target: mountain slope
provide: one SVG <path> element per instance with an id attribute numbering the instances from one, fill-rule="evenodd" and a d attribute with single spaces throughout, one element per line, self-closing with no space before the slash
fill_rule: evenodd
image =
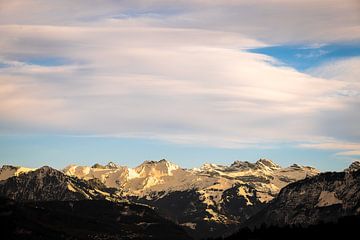
<path id="1" fill-rule="evenodd" d="M 0 199 L 0 224 L 2 227 L 1 236 L 5 239 L 45 239 L 70 239 L 74 240 L 79 239 L 101 240 L 116 239 L 120 240 L 131 239 L 141 239 L 146 240 L 154 239 L 165 240 L 169 239 L 180 240 L 189 240 L 190 238 L 180 227 L 158 216 L 154 211 L 147 207 L 128 203 L 116 203 L 108 201 L 97 200 L 63 201 L 29 202 L 18 203 L 5 199 Z"/>
<path id="2" fill-rule="evenodd" d="M 261 211 L 249 220 L 245 225 L 250 227 L 259 226 L 263 223 L 270 225 L 276 225 L 280 226 L 298 224 L 305 225 L 312 224 L 316 224 L 320 222 L 334 221 L 344 216 L 360 214 L 360 170 L 356 171 L 336 172 L 328 172 L 290 184 L 281 190 L 277 197 L 272 201 Z"/>
<path id="3" fill-rule="evenodd" d="M 49 201 L 56 200 L 60 201 L 71 200 L 96 199 L 112 199 L 117 197 L 114 190 L 107 187 L 99 181 L 95 179 L 88 181 L 82 180 L 75 177 L 69 176 L 59 171 L 49 167 L 45 166 L 35 170 L 23 173 L 18 176 L 12 177 L 6 180 L 0 181 L 0 195 L 19 201 Z"/>
<path id="4" fill-rule="evenodd" d="M 355 216 L 347 216 L 339 218 L 337 221 L 333 222 L 320 223 L 311 225 L 305 227 L 300 225 L 284 226 L 269 226 L 263 225 L 259 228 L 254 229 L 244 228 L 236 233 L 226 237 L 217 238 L 212 240 L 266 240 L 270 239 L 285 240 L 293 240 L 297 239 L 301 240 L 306 239 L 352 239 L 358 235 L 358 230 L 360 227 L 360 215 Z"/>

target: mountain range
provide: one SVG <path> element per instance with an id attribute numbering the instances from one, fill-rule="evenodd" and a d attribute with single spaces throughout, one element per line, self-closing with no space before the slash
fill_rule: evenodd
<path id="1" fill-rule="evenodd" d="M 134 168 L 118 165 L 111 162 L 106 165 L 95 164 L 91 166 L 83 166 L 71 165 L 59 171 L 46 166 L 38 169 L 33 169 L 4 165 L 0 171 L 0 195 L 23 202 L 74 201 L 108 201 L 119 204 L 128 204 L 136 206 L 143 206 L 154 212 L 160 217 L 176 224 L 186 231 L 190 236 L 196 239 L 219 236 L 233 232 L 241 226 L 257 226 L 264 222 L 279 225 L 304 223 L 315 224 L 319 221 L 330 219 L 327 215 L 334 210 L 333 220 L 340 217 L 359 213 L 359 162 L 354 162 L 345 172 L 335 173 L 321 173 L 313 167 L 294 165 L 284 168 L 267 159 L 261 159 L 254 163 L 237 161 L 228 166 L 212 164 L 205 164 L 199 168 L 185 169 L 164 159 L 159 161 L 146 161 Z"/>

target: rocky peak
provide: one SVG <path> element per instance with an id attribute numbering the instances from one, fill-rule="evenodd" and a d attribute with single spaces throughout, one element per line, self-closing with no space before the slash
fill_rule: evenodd
<path id="1" fill-rule="evenodd" d="M 115 163 L 111 161 L 109 163 L 105 165 L 105 166 L 98 163 L 94 164 L 91 168 L 104 169 L 118 169 L 120 166 Z"/>
<path id="2" fill-rule="evenodd" d="M 64 184 L 67 180 L 69 177 L 62 172 L 48 166 L 44 166 L 26 174 L 22 174 L 20 177 L 25 181 L 31 180 L 35 183 L 39 185 L 42 185 L 48 183 L 48 182 L 54 184 Z"/>
<path id="3" fill-rule="evenodd" d="M 162 159 L 157 161 L 155 160 L 146 160 L 140 165 L 154 165 L 161 164 L 172 163 L 170 162 L 169 161 L 165 159 Z"/>
<path id="4" fill-rule="evenodd" d="M 254 164 L 257 166 L 261 168 L 266 167 L 271 169 L 272 170 L 280 169 L 281 167 L 270 160 L 268 159 L 260 159 Z"/>
<path id="5" fill-rule="evenodd" d="M 56 176 L 62 177 L 64 174 L 64 173 L 60 171 L 55 169 L 48 166 L 44 166 L 42 167 L 37 169 L 32 172 L 28 173 L 33 176 L 37 176 L 41 178 L 41 177 Z"/>
<path id="6" fill-rule="evenodd" d="M 140 165 L 138 166 L 153 165 L 176 165 L 174 164 L 169 161 L 165 159 L 162 159 L 158 161 L 154 160 L 146 160 Z"/>
<path id="7" fill-rule="evenodd" d="M 302 168 L 301 167 L 301 166 L 297 164 L 293 164 L 289 167 L 296 169 Z"/>
<path id="8" fill-rule="evenodd" d="M 316 168 L 308 166 L 304 166 L 296 164 L 292 164 L 292 165 L 287 168 L 287 169 L 295 171 L 309 171 L 307 172 L 312 173 L 316 174 L 320 173 Z"/>
<path id="9" fill-rule="evenodd" d="M 60 172 L 60 171 L 53 168 L 49 166 L 44 166 L 42 167 L 41 167 L 34 171 L 35 173 L 38 172 L 43 173 L 47 173 L 51 174 L 51 173 L 55 174 L 59 173 L 62 174 L 62 172 Z"/>
<path id="10" fill-rule="evenodd" d="M 354 161 L 354 163 L 353 161 L 347 169 L 344 170 L 347 172 L 351 172 L 360 170 L 360 161 Z"/>
<path id="11" fill-rule="evenodd" d="M 105 164 L 105 168 L 111 169 L 115 169 L 119 168 L 119 165 L 116 164 L 110 161 L 106 166 Z"/>
<path id="12" fill-rule="evenodd" d="M 172 171 L 180 168 L 179 166 L 168 161 L 164 159 L 157 161 L 144 161 L 142 164 L 135 168 L 135 171 L 139 174 L 145 176 L 155 176 L 172 175 Z"/>
<path id="13" fill-rule="evenodd" d="M 254 164 L 247 161 L 241 161 L 237 160 L 233 162 L 230 166 L 230 168 L 245 169 L 249 169 L 254 167 Z"/>

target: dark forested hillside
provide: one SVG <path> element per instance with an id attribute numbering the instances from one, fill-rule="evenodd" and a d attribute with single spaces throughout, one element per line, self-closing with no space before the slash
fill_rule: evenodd
<path id="1" fill-rule="evenodd" d="M 2 228 L 1 235 L 2 239 L 26 240 L 31 239 L 57 240 L 61 239 L 89 239 L 93 240 L 110 239 L 117 239 L 121 240 L 130 239 L 164 239 L 185 240 L 192 239 L 180 227 L 160 217 L 152 210 L 145 206 L 126 203 L 116 203 L 104 200 L 59 201 L 35 202 L 18 203 L 1 197 L 0 202 L 0 224 Z"/>
<path id="2" fill-rule="evenodd" d="M 315 237 L 318 239 L 340 239 L 337 237 L 341 236 L 341 239 L 357 239 L 358 233 L 360 226 L 360 216 L 349 216 L 341 218 L 335 222 L 321 223 L 304 227 L 300 225 L 282 226 L 283 227 L 275 226 L 268 226 L 264 224 L 258 228 L 251 230 L 247 227 L 242 229 L 236 233 L 230 236 L 222 238 L 212 239 L 215 240 L 264 240 L 275 239 L 279 240 L 308 239 L 315 239 Z"/>

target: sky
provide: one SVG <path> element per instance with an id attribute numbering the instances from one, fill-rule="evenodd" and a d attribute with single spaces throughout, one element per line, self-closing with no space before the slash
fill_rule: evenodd
<path id="1" fill-rule="evenodd" d="M 193 0 L 189 1 L 139 0 L 124 1 L 106 0 L 60 0 L 0 0 L 0 163 L 34 167 L 46 165 L 62 168 L 69 164 L 89 165 L 111 161 L 133 167 L 146 160 L 167 159 L 186 168 L 197 167 L 207 162 L 227 165 L 236 160 L 255 161 L 260 158 L 268 158 L 285 167 L 293 163 L 313 166 L 323 171 L 341 170 L 360 157 L 360 3 L 356 0 L 263 0 L 255 1 L 233 0 Z"/>

